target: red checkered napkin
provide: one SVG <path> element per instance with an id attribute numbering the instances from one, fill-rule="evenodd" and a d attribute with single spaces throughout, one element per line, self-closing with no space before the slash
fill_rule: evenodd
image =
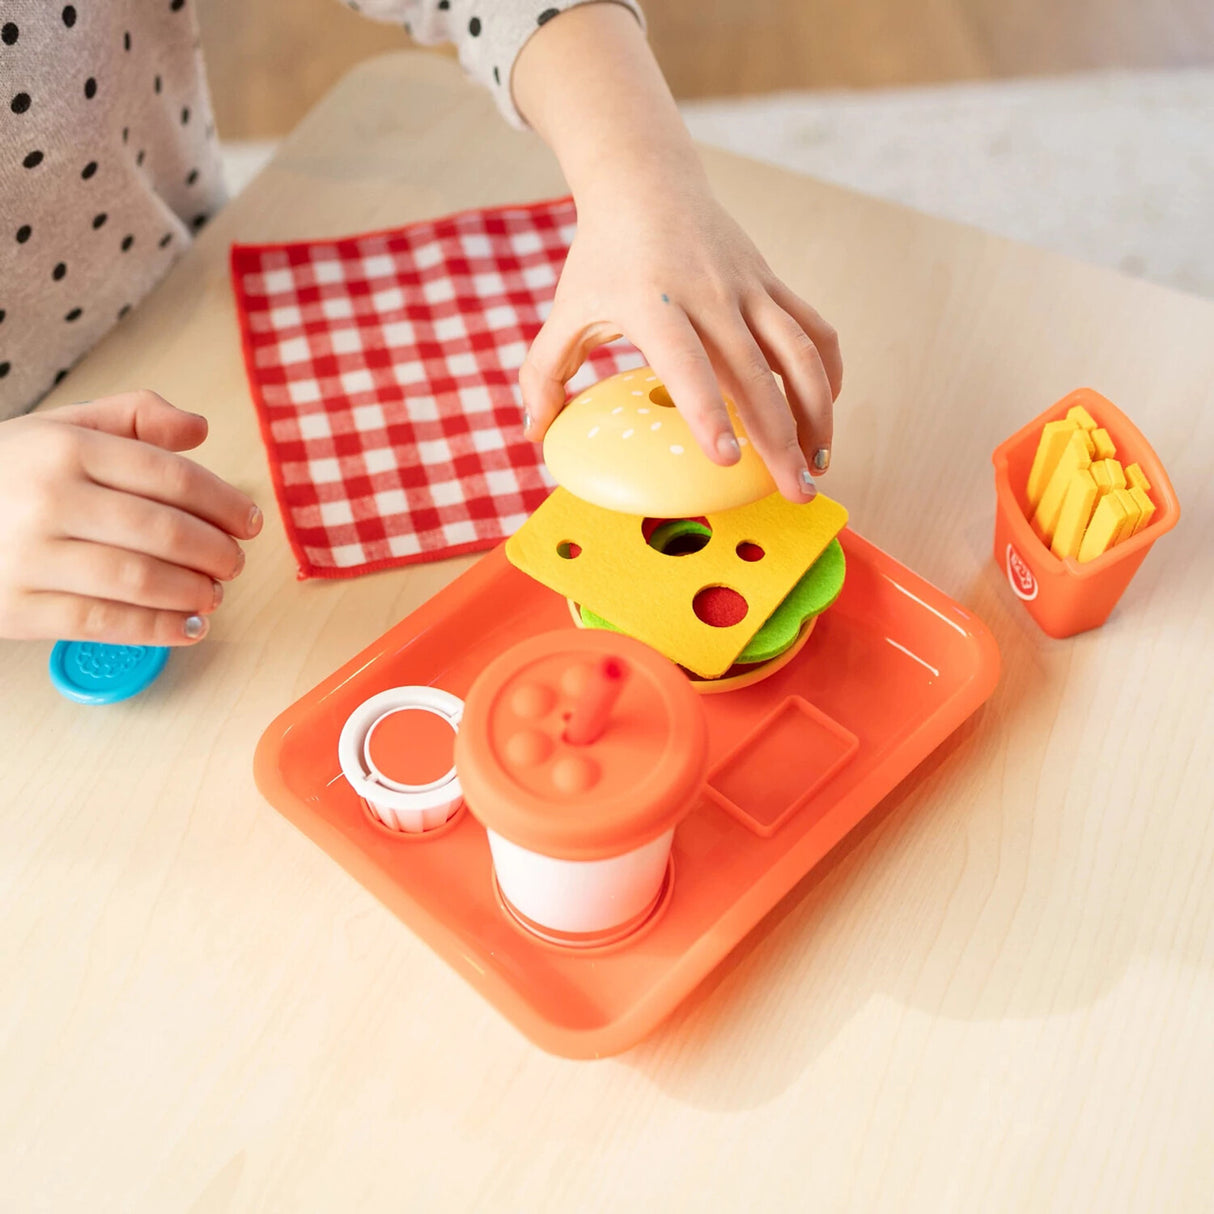
<path id="1" fill-rule="evenodd" d="M 301 576 L 340 577 L 490 548 L 515 530 L 551 490 L 539 447 L 523 438 L 517 371 L 545 316 L 576 225 L 572 199 L 459 213 L 396 230 L 310 243 L 232 246 L 231 263 L 247 369 L 280 506 Z M 597 349 L 569 386 L 571 391 L 644 361 L 634 348 L 621 342 Z"/>

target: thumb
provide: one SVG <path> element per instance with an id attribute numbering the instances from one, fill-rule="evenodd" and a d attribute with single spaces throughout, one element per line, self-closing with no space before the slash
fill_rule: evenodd
<path id="1" fill-rule="evenodd" d="M 120 437 L 136 439 L 170 451 L 192 450 L 203 442 L 208 432 L 207 420 L 199 415 L 179 410 L 156 393 L 148 390 L 139 390 L 47 411 L 46 418 L 100 431 Z"/>
<path id="2" fill-rule="evenodd" d="M 622 334 L 603 321 L 587 325 L 577 323 L 570 312 L 557 304 L 536 336 L 519 371 L 519 378 L 526 414 L 524 421 L 526 436 L 539 440 L 564 406 L 566 398 L 566 384 L 578 371 L 590 350 L 617 338 Z"/>

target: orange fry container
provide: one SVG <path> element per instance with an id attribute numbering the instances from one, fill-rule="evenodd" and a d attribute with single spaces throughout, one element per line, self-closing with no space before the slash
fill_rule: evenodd
<path id="1" fill-rule="evenodd" d="M 1006 576 L 1012 591 L 1047 635 L 1060 638 L 1100 626 L 1106 620 L 1155 540 L 1176 525 L 1180 515 L 1179 503 L 1162 463 L 1135 424 L 1102 395 L 1087 387 L 1074 390 L 1001 444 L 993 453 L 996 489 L 995 560 Z M 1075 405 L 1082 405 L 1097 423 L 1106 430 L 1117 448 L 1117 458 L 1124 464 L 1138 463 L 1150 482 L 1150 496 L 1157 509 L 1146 527 L 1087 563 L 1055 556 L 1033 531 L 1028 516 L 1027 481 L 1044 424 L 1063 418 Z"/>

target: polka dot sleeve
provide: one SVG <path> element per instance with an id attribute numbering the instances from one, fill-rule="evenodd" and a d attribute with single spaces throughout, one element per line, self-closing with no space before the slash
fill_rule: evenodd
<path id="1" fill-rule="evenodd" d="M 565 0 L 551 5 L 542 0 L 342 0 L 350 8 L 376 20 L 402 24 L 411 37 L 422 44 L 455 43 L 462 66 L 475 79 L 489 88 L 504 116 L 514 127 L 527 126 L 515 105 L 510 90 L 511 73 L 515 59 L 538 28 L 567 9 L 601 0 Z M 631 10 L 644 27 L 644 16 L 635 0 L 614 0 Z"/>

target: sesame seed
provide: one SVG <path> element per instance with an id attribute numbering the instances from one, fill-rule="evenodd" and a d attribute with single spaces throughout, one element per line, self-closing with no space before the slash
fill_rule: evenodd
<path id="1" fill-rule="evenodd" d="M 680 455 L 684 453 L 684 446 L 676 444 L 670 446 L 670 452 L 676 455 Z"/>
<path id="2" fill-rule="evenodd" d="M 622 433 L 621 437 L 625 439 L 630 437 L 635 433 L 634 429 L 630 428 Z"/>

